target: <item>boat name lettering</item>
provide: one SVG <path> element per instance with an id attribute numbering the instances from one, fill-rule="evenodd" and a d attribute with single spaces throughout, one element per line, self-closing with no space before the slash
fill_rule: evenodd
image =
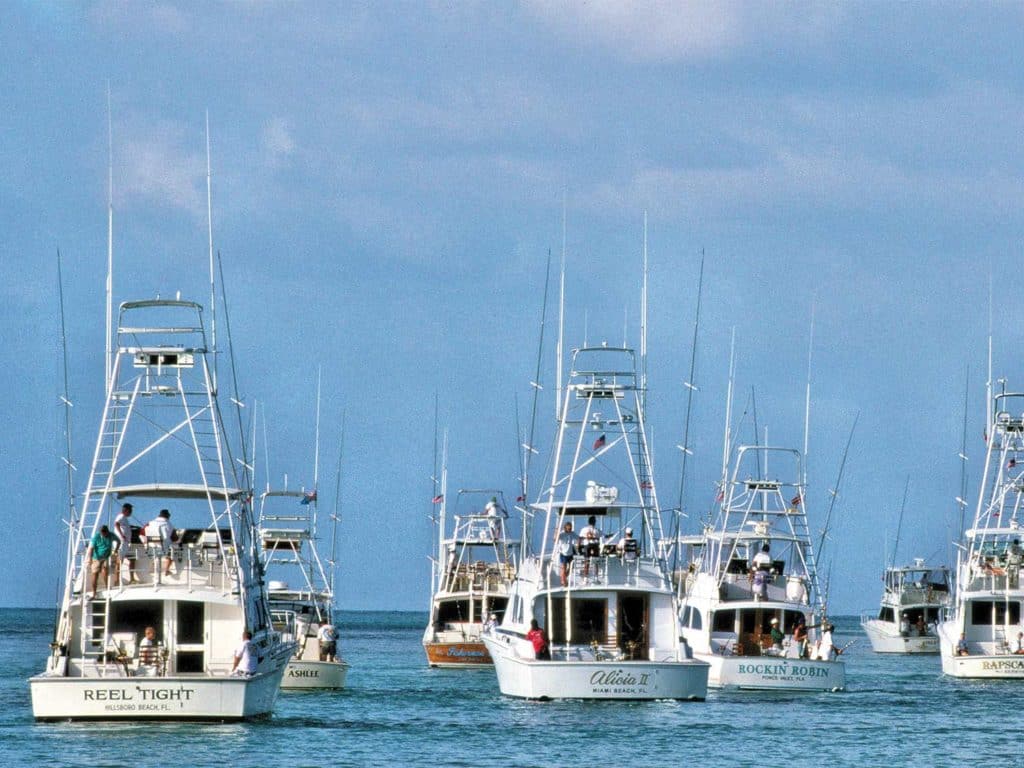
<path id="1" fill-rule="evenodd" d="M 164 688 L 151 688 L 136 686 L 134 692 L 125 688 L 95 689 L 87 689 L 83 691 L 83 700 L 88 701 L 191 701 L 195 691 L 191 688 L 180 687 L 176 689 Z"/>
<path id="2" fill-rule="evenodd" d="M 622 670 L 617 669 L 608 671 L 597 671 L 593 673 L 590 679 L 591 685 L 608 686 L 648 686 L 648 673 L 642 673 L 637 676 Z"/>
<path id="3" fill-rule="evenodd" d="M 319 670 L 300 670 L 288 669 L 287 672 L 289 678 L 314 678 L 319 677 Z"/>
<path id="4" fill-rule="evenodd" d="M 1024 660 L 1001 660 L 997 661 L 982 661 L 982 669 L 988 671 L 1007 671 L 1020 670 L 1024 669 Z"/>
<path id="5" fill-rule="evenodd" d="M 462 657 L 485 658 L 485 652 L 481 650 L 465 649 L 456 647 L 452 647 L 445 650 L 448 657 Z"/>
<path id="6" fill-rule="evenodd" d="M 787 664 L 738 664 L 738 673 L 743 674 L 769 675 L 803 677 L 829 677 L 830 672 L 829 668 L 806 665 L 795 665 L 789 668 Z"/>

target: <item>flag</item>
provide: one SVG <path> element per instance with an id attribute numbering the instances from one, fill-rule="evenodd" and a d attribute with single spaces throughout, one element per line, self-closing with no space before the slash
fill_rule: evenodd
<path id="1" fill-rule="evenodd" d="M 441 494 L 434 496 L 432 500 L 432 503 L 437 504 L 443 502 L 444 498 L 444 494 Z"/>
<path id="2" fill-rule="evenodd" d="M 316 489 L 305 493 L 303 497 L 300 502 L 301 505 L 307 505 L 317 500 L 317 493 Z"/>
<path id="3" fill-rule="evenodd" d="M 519 502 L 524 502 L 525 500 L 525 496 L 521 495 L 516 497 L 516 501 Z"/>
<path id="4" fill-rule="evenodd" d="M 593 445 L 593 450 L 597 450 L 605 446 L 607 441 L 605 436 L 607 435 L 603 434 L 596 439 Z"/>
<path id="5" fill-rule="evenodd" d="M 643 489 L 653 489 L 653 484 L 650 480 L 646 480 L 641 482 L 640 487 Z"/>
<path id="6" fill-rule="evenodd" d="M 800 505 L 802 500 L 800 495 L 798 494 L 791 499 L 791 505 L 794 506 L 798 506 Z"/>
<path id="7" fill-rule="evenodd" d="M 720 489 L 715 499 L 716 503 L 719 502 L 723 501 L 724 497 L 724 489 Z"/>
<path id="8" fill-rule="evenodd" d="M 1008 469 L 1012 469 L 1016 466 L 1016 462 L 1015 458 L 1010 458 L 1007 465 Z"/>

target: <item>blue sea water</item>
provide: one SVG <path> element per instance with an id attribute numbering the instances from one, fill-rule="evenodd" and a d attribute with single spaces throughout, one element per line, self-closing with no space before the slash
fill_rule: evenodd
<path id="1" fill-rule="evenodd" d="M 419 644 L 426 614 L 342 612 L 342 652 L 352 666 L 345 692 L 283 693 L 270 720 L 225 725 L 104 723 L 39 725 L 32 720 L 27 678 L 41 669 L 52 629 L 52 611 L 0 608 L 0 766 L 45 765 L 106 766 L 339 766 L 385 765 L 442 766 L 751 766 L 894 766 L 1021 765 L 1024 759 L 1019 729 L 1024 683 L 958 681 L 942 677 L 938 657 L 903 658 L 873 654 L 863 637 L 847 649 L 847 692 L 810 695 L 710 692 L 707 702 L 528 702 L 501 697 L 492 670 L 429 670 Z M 837 642 L 841 646 L 861 636 L 856 618 L 837 619 Z"/>

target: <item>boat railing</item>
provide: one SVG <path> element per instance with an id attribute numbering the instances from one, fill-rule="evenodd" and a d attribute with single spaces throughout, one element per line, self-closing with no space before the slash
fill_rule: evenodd
<path id="1" fill-rule="evenodd" d="M 574 558 L 569 573 L 569 588 L 600 585 L 615 586 L 643 586 L 647 588 L 659 588 L 663 581 L 659 571 L 655 574 L 651 569 L 658 561 L 648 556 L 642 556 L 638 553 L 634 556 L 619 552 L 613 548 L 594 555 L 579 555 Z"/>
<path id="2" fill-rule="evenodd" d="M 506 592 L 509 584 L 515 576 L 515 568 L 509 562 L 495 562 L 477 561 L 470 563 L 460 563 L 454 568 L 448 571 L 442 584 L 442 590 L 449 592 Z"/>
<path id="3" fill-rule="evenodd" d="M 155 585 L 194 588 L 204 587 L 216 589 L 226 593 L 238 590 L 238 569 L 234 548 L 231 544 L 211 543 L 200 540 L 192 544 L 172 543 L 167 555 L 161 547 L 131 543 L 120 556 L 117 577 L 112 573 L 108 575 L 107 584 L 97 583 L 98 592 L 104 588 L 130 590 L 151 587 Z M 88 590 L 90 576 L 83 551 L 80 557 L 82 564 L 77 578 L 76 591 L 84 592 Z M 170 575 L 164 574 L 167 556 L 171 561 Z"/>
<path id="4" fill-rule="evenodd" d="M 787 574 L 777 571 L 752 571 L 747 573 L 729 573 L 724 576 L 720 585 L 719 596 L 722 601 L 751 600 L 758 600 L 778 602 L 791 602 L 808 604 L 807 578 L 798 574 Z"/>

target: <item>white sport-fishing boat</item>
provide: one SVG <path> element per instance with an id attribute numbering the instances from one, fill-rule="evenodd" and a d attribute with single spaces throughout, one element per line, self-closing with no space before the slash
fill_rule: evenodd
<path id="1" fill-rule="evenodd" d="M 950 605 L 949 567 L 929 567 L 922 558 L 915 558 L 913 565 L 887 568 L 883 575 L 884 589 L 878 614 L 862 615 L 861 625 L 876 653 L 939 654 L 939 640 L 935 628 L 945 617 L 945 610 Z"/>
<path id="2" fill-rule="evenodd" d="M 603 346 L 575 349 L 560 411 L 550 484 L 532 508 L 544 521 L 540 552 L 523 558 L 501 626 L 487 630 L 483 639 L 493 659 L 502 694 L 533 699 L 705 699 L 709 665 L 685 656 L 676 627 L 676 597 L 658 544 L 661 540 L 661 522 L 651 470 L 643 408 L 645 384 L 639 382 L 633 349 Z M 570 522 L 577 533 L 585 523 L 594 536 L 580 540 L 579 552 L 563 569 L 552 539 Z M 537 659 L 529 633 L 534 620 L 550 635 L 550 660 Z"/>
<path id="3" fill-rule="evenodd" d="M 717 519 L 699 535 L 679 539 L 685 565 L 680 577 L 680 630 L 695 657 L 711 664 L 709 683 L 712 687 L 796 691 L 833 691 L 845 688 L 845 666 L 824 630 L 828 624 L 816 574 L 816 564 L 807 524 L 801 454 L 794 449 L 756 445 L 737 447 L 731 471 L 724 479 Z M 801 622 L 807 630 L 807 642 L 794 640 L 793 633 Z M 782 467 L 785 479 L 773 472 Z"/>
<path id="4" fill-rule="evenodd" d="M 491 664 L 492 660 L 481 638 L 484 624 L 504 617 L 511 583 L 516 572 L 520 543 L 509 535 L 504 497 L 500 490 L 459 489 L 453 507 L 453 528 L 447 533 L 447 512 L 446 475 L 443 471 L 438 522 L 438 551 L 432 565 L 432 594 L 430 615 L 422 642 L 430 667 L 477 667 Z M 470 511 L 459 514 L 467 506 Z"/>
<path id="5" fill-rule="evenodd" d="M 987 433 L 986 461 L 973 523 L 964 533 L 958 557 L 953 608 L 948 620 L 938 626 L 943 673 L 963 678 L 1024 678 L 1024 649 L 1017 644 L 1024 629 L 1021 620 L 1021 606 L 1024 596 L 1021 584 L 1022 548 L 1021 506 L 1024 501 L 1024 393 L 1009 393 L 1005 391 L 991 398 L 992 414 Z"/>
<path id="6" fill-rule="evenodd" d="M 38 720 L 237 720 L 270 715 L 293 643 L 284 642 L 272 627 L 262 580 L 249 490 L 237 478 L 217 398 L 216 373 L 208 363 L 214 351 L 207 346 L 201 305 L 189 301 L 157 299 L 122 303 L 107 355 L 106 400 L 80 516 L 72 517 L 62 602 L 45 671 L 29 679 L 33 713 Z M 123 500 L 133 500 L 135 519 L 152 520 L 161 508 L 172 510 L 177 536 L 147 535 L 134 527 L 119 567 L 90 594 L 90 540 L 113 522 Z M 254 673 L 232 674 L 237 650 L 241 648 L 243 631 L 250 631 L 257 664 Z M 154 645 L 142 639 L 147 628 L 155 629 Z"/>
<path id="7" fill-rule="evenodd" d="M 274 626 L 298 643 L 294 656 L 289 660 L 281 685 L 285 689 L 344 689 L 349 664 L 336 654 L 334 659 L 321 652 L 319 634 L 322 627 L 336 627 L 334 617 L 333 567 L 329 577 L 317 548 L 317 490 L 267 490 L 261 495 L 259 524 L 263 548 L 264 568 L 268 582 L 268 598 Z"/>

